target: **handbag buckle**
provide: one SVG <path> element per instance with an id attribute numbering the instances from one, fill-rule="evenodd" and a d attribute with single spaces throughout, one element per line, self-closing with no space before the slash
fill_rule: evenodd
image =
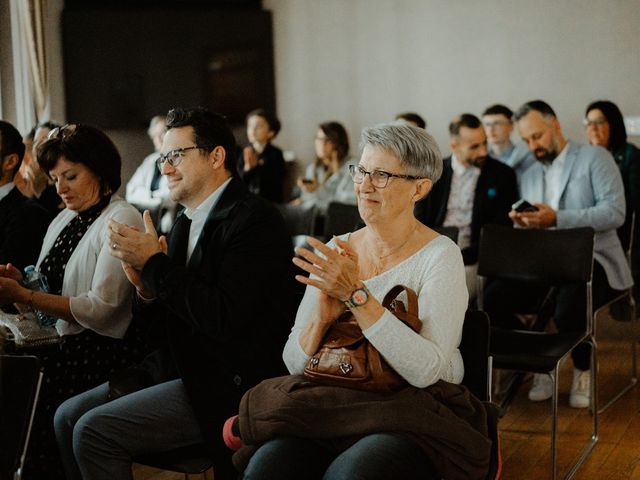
<path id="1" fill-rule="evenodd" d="M 339 368 L 342 373 L 342 374 L 346 375 L 352 371 L 353 370 L 353 366 L 350 363 L 342 362 L 339 364 Z"/>

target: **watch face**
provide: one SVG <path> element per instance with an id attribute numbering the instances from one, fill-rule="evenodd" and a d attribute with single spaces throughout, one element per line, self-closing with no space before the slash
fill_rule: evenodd
<path id="1" fill-rule="evenodd" d="M 353 304 L 359 306 L 359 305 L 363 305 L 368 299 L 368 295 L 365 289 L 356 289 L 352 294 L 350 299 Z"/>

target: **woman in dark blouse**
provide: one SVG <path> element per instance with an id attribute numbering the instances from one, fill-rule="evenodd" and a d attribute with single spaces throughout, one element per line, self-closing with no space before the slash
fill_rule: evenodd
<path id="1" fill-rule="evenodd" d="M 632 271 L 636 289 L 636 296 L 638 296 L 640 281 L 640 257 L 638 250 L 640 239 L 640 188 L 640 150 L 634 145 L 627 141 L 627 134 L 622 114 L 618 107 L 610 101 L 602 100 L 591 103 L 586 109 L 584 123 L 590 144 L 604 147 L 611 152 L 620 169 L 624 185 L 627 211 L 627 220 L 623 228 L 619 229 L 622 244 L 626 247 L 629 243 L 630 227 L 629 222 L 632 212 L 636 212 L 634 235 L 632 250 Z"/>

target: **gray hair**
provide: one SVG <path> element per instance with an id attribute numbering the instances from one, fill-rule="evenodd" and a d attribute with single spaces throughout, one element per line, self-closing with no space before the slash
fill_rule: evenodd
<path id="1" fill-rule="evenodd" d="M 366 128 L 362 131 L 360 146 L 361 150 L 368 146 L 382 149 L 397 157 L 405 168 L 406 174 L 428 178 L 434 183 L 441 177 L 443 166 L 441 152 L 434 138 L 423 129 L 411 125 L 394 122 Z"/>

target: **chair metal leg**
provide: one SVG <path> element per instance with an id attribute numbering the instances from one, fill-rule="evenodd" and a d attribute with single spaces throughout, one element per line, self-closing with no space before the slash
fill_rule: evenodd
<path id="1" fill-rule="evenodd" d="M 597 386 L 597 371 L 598 367 L 597 358 L 597 346 L 595 341 L 592 337 L 588 342 L 591 343 L 592 348 L 591 363 L 591 401 L 592 423 L 592 432 L 591 437 L 582 452 L 580 456 L 571 467 L 564 479 L 567 480 L 571 479 L 582 465 L 598 441 L 598 399 L 597 395 L 598 391 Z M 556 366 L 556 371 L 558 367 Z"/>
<path id="2" fill-rule="evenodd" d="M 630 290 L 628 294 L 629 310 L 630 337 L 631 357 L 631 376 L 629 382 L 602 407 L 598 412 L 600 414 L 604 412 L 612 405 L 630 390 L 635 387 L 638 382 L 636 345 L 638 340 L 637 329 L 638 320 L 636 316 L 635 300 L 634 300 L 632 291 Z"/>
<path id="3" fill-rule="evenodd" d="M 500 409 L 500 413 L 499 414 L 500 418 L 505 416 L 511 404 L 515 398 L 522 384 L 525 377 L 525 373 L 521 372 L 517 372 L 510 381 L 507 387 L 503 397 L 500 401 L 498 405 Z"/>
<path id="4" fill-rule="evenodd" d="M 555 367 L 552 373 L 548 374 L 551 378 L 553 387 L 552 394 L 552 413 L 551 436 L 551 479 L 556 480 L 557 476 L 557 430 L 558 408 L 558 384 L 559 366 L 560 362 L 558 362 Z"/>

